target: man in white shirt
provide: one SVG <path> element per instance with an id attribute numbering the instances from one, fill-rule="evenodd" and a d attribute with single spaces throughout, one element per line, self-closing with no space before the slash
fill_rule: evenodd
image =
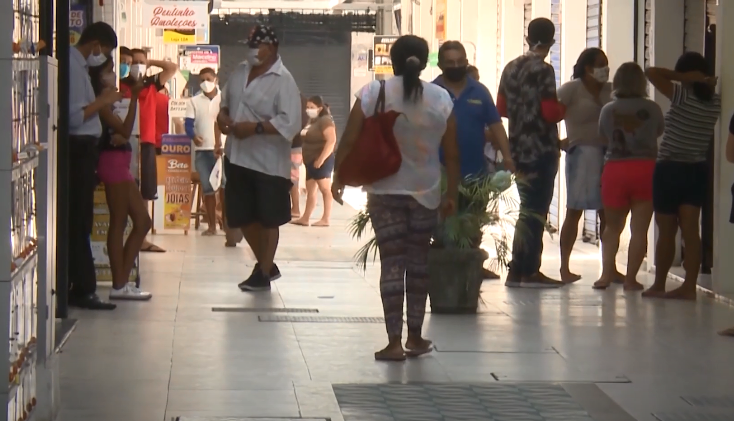
<path id="1" fill-rule="evenodd" d="M 291 221 L 290 191 L 292 184 L 290 177 L 292 139 L 301 131 L 301 96 L 293 77 L 283 64 L 278 53 L 278 39 L 272 27 L 258 25 L 251 31 L 248 42 L 250 49 L 246 62 L 239 65 L 230 77 L 222 93 L 221 109 L 218 120 L 219 128 L 228 138 L 225 148 L 224 170 L 227 177 L 225 211 L 229 227 L 241 229 L 257 260 L 255 268 L 248 279 L 238 285 L 242 291 L 270 291 L 270 282 L 280 277 L 280 273 L 274 261 L 279 235 L 279 227 Z"/>
<path id="2" fill-rule="evenodd" d="M 215 71 L 211 68 L 204 68 L 199 73 L 201 92 L 194 96 L 188 102 L 184 124 L 186 133 L 193 141 L 195 153 L 195 169 L 199 176 L 201 189 L 203 193 L 208 227 L 202 234 L 208 236 L 215 235 L 217 220 L 216 212 L 217 198 L 217 191 L 221 194 L 223 190 L 215 190 L 209 180 L 218 158 L 222 156 L 222 149 L 221 134 L 217 125 L 216 120 L 220 110 L 221 95 L 217 85 L 217 77 Z M 224 177 L 220 186 L 224 186 Z M 223 196 L 219 198 L 223 203 Z"/>

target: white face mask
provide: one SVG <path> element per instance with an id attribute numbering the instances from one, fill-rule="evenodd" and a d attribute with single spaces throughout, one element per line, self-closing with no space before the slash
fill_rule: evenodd
<path id="1" fill-rule="evenodd" d="M 594 68 L 593 74 L 592 75 L 597 81 L 601 83 L 605 83 L 608 82 L 610 73 L 610 68 L 607 66 L 599 68 Z"/>
<path id="2" fill-rule="evenodd" d="M 87 63 L 89 67 L 97 67 L 103 64 L 107 61 L 107 57 L 100 53 L 97 54 L 93 53 L 87 59 Z"/>
<path id="3" fill-rule="evenodd" d="M 144 64 L 133 64 L 130 69 L 130 74 L 133 78 L 138 79 L 144 76 L 147 69 L 147 66 Z"/>
<path id="4" fill-rule="evenodd" d="M 319 114 L 319 110 L 317 109 L 306 109 L 307 116 L 311 119 L 315 119 L 318 115 Z"/>
<path id="5" fill-rule="evenodd" d="M 203 92 L 208 93 L 212 92 L 216 87 L 216 83 L 209 81 L 203 81 L 200 85 L 201 88 Z"/>
<path id="6" fill-rule="evenodd" d="M 254 67 L 262 64 L 262 62 L 258 57 L 259 50 L 256 48 L 251 48 L 248 53 L 246 59 L 248 63 L 249 64 Z"/>

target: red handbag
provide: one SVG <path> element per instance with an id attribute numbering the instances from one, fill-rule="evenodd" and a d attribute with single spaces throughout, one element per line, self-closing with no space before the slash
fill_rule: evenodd
<path id="1" fill-rule="evenodd" d="M 347 186 L 358 187 L 371 184 L 390 176 L 398 172 L 402 163 L 402 156 L 393 132 L 394 123 L 401 113 L 394 111 L 385 112 L 385 81 L 380 81 L 380 89 L 373 115 L 365 119 L 360 133 L 352 149 L 339 166 L 338 173 L 339 181 Z"/>

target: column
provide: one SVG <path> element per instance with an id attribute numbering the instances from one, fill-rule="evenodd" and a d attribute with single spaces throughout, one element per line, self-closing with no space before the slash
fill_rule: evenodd
<path id="1" fill-rule="evenodd" d="M 503 31 L 503 46 L 504 50 L 502 55 L 504 63 L 502 67 L 523 53 L 523 49 L 525 44 L 524 13 L 524 4 L 523 0 L 499 0 L 503 2 L 501 10 L 503 15 L 502 19 Z"/>
<path id="2" fill-rule="evenodd" d="M 475 20 L 474 24 L 476 37 L 476 60 L 475 64 L 479 69 L 482 83 L 489 88 L 490 92 L 495 92 L 499 82 L 500 74 L 497 74 L 497 62 L 498 58 L 497 45 L 498 22 L 497 15 L 497 4 L 499 0 L 465 0 L 468 6 L 469 2 L 477 6 L 465 11 L 465 16 L 472 16 Z"/>
<path id="3" fill-rule="evenodd" d="M 714 242 L 714 266 L 713 271 L 714 292 L 722 294 L 729 294 L 734 293 L 734 260 L 728 252 L 734 248 L 734 226 L 728 221 L 732 204 L 731 185 L 734 180 L 734 164 L 728 163 L 725 157 L 725 147 L 728 136 L 728 124 L 734 109 L 734 43 L 725 41 L 734 40 L 734 4 L 730 1 L 720 1 L 718 6 L 717 25 L 717 73 L 720 83 L 720 92 L 722 96 L 722 113 L 719 126 L 718 135 L 715 142 L 715 188 L 716 194 L 714 200 L 715 217 Z"/>
<path id="4" fill-rule="evenodd" d="M 635 50 L 635 26 L 638 24 L 635 21 L 635 0 L 604 0 L 602 4 L 602 45 L 608 57 L 610 70 L 610 77 L 612 77 L 621 64 L 635 60 L 634 54 Z M 639 34 L 641 38 L 645 34 Z"/>

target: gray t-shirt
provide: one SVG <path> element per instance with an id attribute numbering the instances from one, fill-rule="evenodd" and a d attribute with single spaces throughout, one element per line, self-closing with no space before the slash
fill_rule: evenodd
<path id="1" fill-rule="evenodd" d="M 655 102 L 645 98 L 623 98 L 614 100 L 602 109 L 599 122 L 599 134 L 607 143 L 606 160 L 657 159 L 658 139 L 662 134 L 664 129 L 664 118 L 661 108 Z"/>
<path id="2" fill-rule="evenodd" d="M 607 83 L 603 85 L 598 98 L 594 97 L 585 86 L 582 80 L 576 79 L 564 84 L 557 90 L 558 100 L 566 106 L 565 125 L 570 148 L 579 145 L 603 146 L 604 144 L 600 138 L 598 125 L 600 113 L 604 105 L 611 101 L 611 84 Z"/>

